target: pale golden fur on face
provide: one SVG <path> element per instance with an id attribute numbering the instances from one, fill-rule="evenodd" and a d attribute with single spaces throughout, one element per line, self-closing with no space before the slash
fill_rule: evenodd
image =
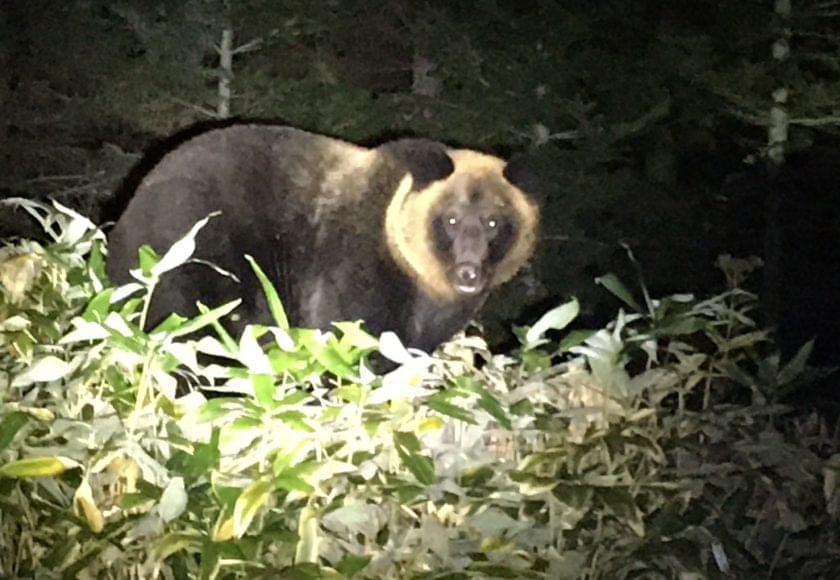
<path id="1" fill-rule="evenodd" d="M 426 292 L 439 299 L 454 301 L 460 297 L 447 276 L 447 265 L 439 259 L 433 249 L 427 225 L 434 219 L 434 213 L 444 193 L 455 190 L 467 191 L 466 187 L 454 188 L 460 181 L 490 179 L 506 186 L 502 188 L 504 200 L 500 200 L 510 208 L 517 222 L 515 238 L 505 257 L 496 265 L 488 287 L 493 288 L 511 279 L 528 260 L 533 253 L 536 242 L 539 217 L 537 207 L 527 195 L 505 179 L 503 171 L 507 162 L 496 157 L 470 150 L 451 150 L 447 152 L 454 163 L 454 171 L 448 178 L 433 183 L 424 191 L 412 192 L 412 181 L 410 173 L 404 177 L 387 209 L 385 221 L 386 238 L 389 249 L 403 270 L 413 278 Z"/>

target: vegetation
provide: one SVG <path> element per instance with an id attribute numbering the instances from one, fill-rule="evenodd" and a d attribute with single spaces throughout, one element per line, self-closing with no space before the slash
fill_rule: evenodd
<path id="1" fill-rule="evenodd" d="M 790 361 L 779 361 L 768 334 L 753 323 L 756 299 L 742 284 L 757 264 L 724 256 L 717 261 L 728 282 L 725 291 L 705 299 L 680 294 L 653 300 L 642 286 L 640 301 L 612 274 L 598 281 L 626 304 L 609 325 L 597 331 L 567 330 L 579 310 L 575 300 L 552 309 L 530 326 L 516 329 L 519 347 L 509 354 L 491 354 L 480 337 L 457 337 L 433 356 L 404 349 L 395 335 L 369 336 L 357 322 L 337 323 L 332 333 L 290 328 L 270 284 L 266 285 L 276 325 L 249 327 L 240 338 L 226 335 L 217 320 L 236 305 L 210 305 L 194 320 L 173 316 L 149 333 L 140 332 L 146 303 L 158 277 L 190 257 L 196 228 L 161 257 L 145 251 L 134 284 L 111 288 L 103 275 L 104 236 L 89 220 L 64 207 L 17 201 L 49 232 L 50 243 L 23 242 L 0 249 L 0 573 L 5 577 L 149 578 L 666 578 L 779 577 L 837 578 L 840 573 L 840 442 L 837 430 L 818 415 L 794 416 L 780 401 L 781 394 L 809 379 L 807 344 Z M 375 352 L 397 364 L 382 376 L 369 370 Z M 189 387 L 196 382 L 216 385 L 211 396 Z"/>

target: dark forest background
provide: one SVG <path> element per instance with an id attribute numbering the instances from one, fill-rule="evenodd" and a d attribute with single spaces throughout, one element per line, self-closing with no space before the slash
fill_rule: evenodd
<path id="1" fill-rule="evenodd" d="M 694 0 L 555 2 L 544 0 L 493 1 L 127 0 L 0 0 L 0 197 L 56 198 L 100 222 L 114 220 L 141 170 L 170 146 L 169 136 L 199 124 L 230 118 L 271 120 L 369 145 L 395 136 L 418 135 L 501 154 L 526 151 L 544 183 L 542 241 L 532 268 L 496 295 L 485 310 L 484 321 L 495 344 L 504 344 L 512 321 L 527 321 L 571 294 L 581 298 L 587 324 L 613 317 L 619 302 L 592 279 L 613 271 L 635 289 L 639 275 L 626 250 L 630 248 L 654 297 L 673 292 L 714 293 L 724 282 L 714 263 L 719 254 L 762 257 L 765 266 L 754 282 L 763 299 L 765 323 L 778 327 L 787 354 L 816 334 L 815 363 L 837 363 L 840 326 L 836 249 L 840 230 L 840 104 L 840 4 L 814 1 Z M 0 216 L 0 234 L 38 235 L 16 215 Z"/>

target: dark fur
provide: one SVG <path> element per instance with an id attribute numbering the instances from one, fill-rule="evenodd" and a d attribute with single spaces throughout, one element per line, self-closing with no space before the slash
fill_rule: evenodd
<path id="1" fill-rule="evenodd" d="M 198 235 L 195 257 L 215 263 L 239 277 L 240 285 L 200 264 L 187 264 L 163 276 L 153 299 L 147 327 L 155 326 L 170 311 L 194 316 L 196 299 L 211 307 L 241 296 L 240 322 L 229 325 L 236 333 L 247 323 L 271 323 L 271 319 L 259 285 L 243 255 L 251 254 L 275 283 L 293 325 L 327 329 L 333 321 L 362 319 L 373 333 L 394 329 L 407 344 L 429 351 L 461 329 L 484 301 L 486 292 L 450 300 L 429 294 L 392 256 L 383 231 L 385 213 L 403 177 L 409 172 L 419 196 L 431 184 L 447 178 L 455 169 L 444 145 L 427 140 L 409 139 L 386 143 L 365 157 L 365 150 L 336 140 L 287 127 L 260 125 L 239 125 L 202 134 L 172 151 L 146 176 L 110 236 L 108 272 L 114 284 L 129 281 L 128 269 L 136 266 L 138 245 L 149 243 L 161 253 L 198 221 L 216 209 L 222 211 Z M 432 225 L 408 222 L 405 227 L 428 228 L 432 237 Z"/>

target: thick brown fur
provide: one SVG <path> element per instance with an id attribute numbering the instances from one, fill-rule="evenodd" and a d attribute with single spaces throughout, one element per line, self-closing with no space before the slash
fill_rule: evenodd
<path id="1" fill-rule="evenodd" d="M 150 328 L 171 311 L 194 316 L 197 299 L 211 306 L 239 297 L 244 299 L 232 330 L 239 331 L 245 323 L 272 322 L 256 279 L 242 255 L 251 254 L 276 284 L 293 325 L 328 329 L 332 321 L 363 319 L 374 333 L 392 329 L 410 346 L 431 350 L 463 327 L 482 305 L 490 289 L 510 279 L 531 257 L 537 236 L 538 212 L 533 200 L 507 174 L 505 162 L 497 157 L 421 139 L 396 140 L 371 149 L 287 127 L 260 125 L 238 125 L 201 134 L 168 153 L 143 180 L 110 235 L 108 269 L 112 282 L 128 282 L 128 269 L 136 266 L 137 247 L 146 242 L 162 252 L 210 212 L 221 211 L 197 236 L 196 258 L 215 263 L 236 275 L 239 284 L 200 263 L 191 263 L 162 276 L 148 315 Z M 494 247 L 498 256 L 486 260 L 487 281 L 471 295 L 460 294 L 453 285 L 447 251 L 435 237 L 432 221 L 447 212 L 447 205 L 461 204 L 469 213 L 467 194 L 473 202 L 500 214 L 506 221 L 504 245 L 491 246 L 491 237 L 474 228 L 467 235 L 478 238 L 490 258 Z"/>

